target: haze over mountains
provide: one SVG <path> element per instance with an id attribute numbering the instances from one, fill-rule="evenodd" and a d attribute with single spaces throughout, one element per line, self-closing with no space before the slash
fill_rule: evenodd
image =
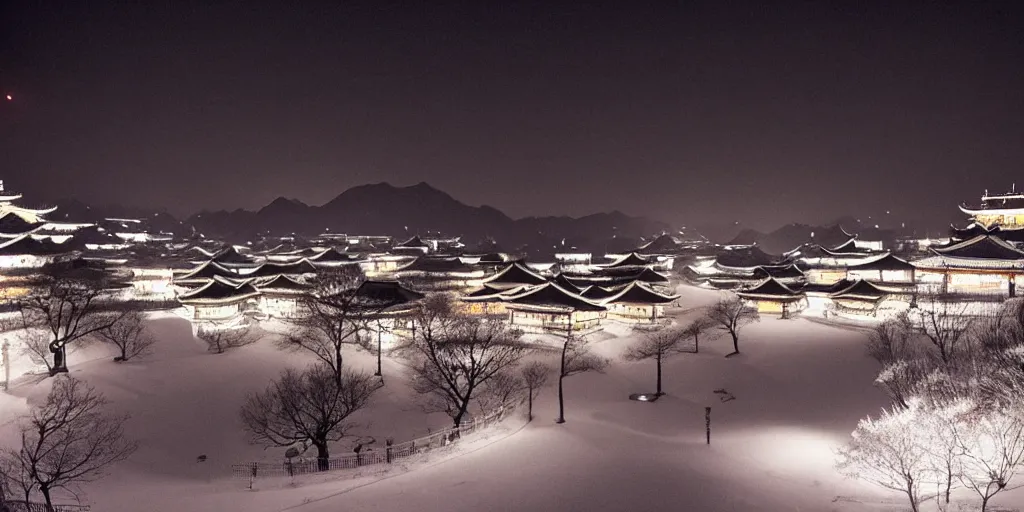
<path id="1" fill-rule="evenodd" d="M 92 221 L 107 217 L 146 218 L 154 229 L 176 232 L 186 229 L 235 241 L 247 241 L 267 232 L 281 237 L 288 234 L 311 235 L 326 232 L 391 235 L 398 238 L 425 235 L 460 236 L 471 248 L 485 240 L 496 240 L 500 246 L 509 249 L 525 246 L 551 248 L 578 248 L 588 250 L 625 250 L 650 237 L 665 232 L 676 232 L 681 228 L 654 219 L 630 216 L 616 210 L 576 218 L 565 216 L 530 217 L 515 219 L 490 206 L 470 206 L 422 181 L 415 185 L 402 187 L 384 183 L 368 184 L 350 188 L 321 206 L 309 205 L 294 199 L 279 197 L 257 211 L 239 209 L 201 212 L 179 220 L 167 212 L 115 206 L 103 207 L 88 205 L 76 200 L 58 201 L 59 210 L 55 220 Z M 887 225 L 877 229 L 871 224 L 852 217 L 844 217 L 821 225 L 794 223 L 769 232 L 754 231 L 736 223 L 698 225 L 688 227 L 718 243 L 760 243 L 767 251 L 787 249 L 791 241 L 806 240 L 810 233 L 824 231 L 825 226 L 842 225 L 847 231 L 878 236 L 893 236 L 891 229 L 902 227 Z M 932 226 L 933 236 L 938 236 L 942 227 Z"/>

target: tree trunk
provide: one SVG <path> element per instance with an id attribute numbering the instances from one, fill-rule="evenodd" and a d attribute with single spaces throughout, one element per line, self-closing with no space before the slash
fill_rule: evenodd
<path id="1" fill-rule="evenodd" d="M 326 442 L 314 442 L 314 444 L 317 449 L 317 455 L 318 471 L 326 471 L 330 469 L 329 458 L 329 450 Z"/>
<path id="2" fill-rule="evenodd" d="M 659 396 L 663 395 L 662 388 L 662 356 L 659 352 L 656 357 L 657 372 L 656 395 Z"/>
<path id="3" fill-rule="evenodd" d="M 55 351 L 53 351 L 54 363 L 50 371 L 51 376 L 59 373 L 64 373 L 68 372 L 66 364 L 66 345 L 62 345 Z"/>
<path id="4" fill-rule="evenodd" d="M 738 334 L 735 332 L 730 332 L 733 342 L 734 350 L 733 354 L 739 354 L 740 352 L 738 345 Z"/>
<path id="5" fill-rule="evenodd" d="M 453 418 L 454 424 L 453 438 L 460 438 L 461 424 L 464 417 L 468 409 L 469 402 L 467 399 L 460 407 L 456 414 Z"/>
<path id="6" fill-rule="evenodd" d="M 377 366 L 375 376 L 382 377 L 382 341 L 381 326 L 379 322 L 378 323 L 377 358 Z"/>
<path id="7" fill-rule="evenodd" d="M 529 389 L 528 390 L 528 422 L 531 422 L 533 418 L 532 415 L 533 390 L 532 388 L 531 388 Z"/>
<path id="8" fill-rule="evenodd" d="M 335 347 L 335 358 L 336 364 L 334 369 L 335 377 L 336 384 L 340 387 L 342 386 L 342 367 L 343 360 L 341 352 L 341 343 L 336 343 L 334 349 Z"/>
<path id="9" fill-rule="evenodd" d="M 987 504 L 990 498 L 990 496 L 986 495 L 982 497 L 982 501 L 981 512 L 986 512 L 987 508 Z"/>
<path id="10" fill-rule="evenodd" d="M 555 423 L 565 423 L 564 414 L 564 405 L 563 382 L 565 374 L 566 355 L 568 347 L 568 340 L 566 340 L 563 345 L 563 349 L 561 355 L 561 360 L 560 373 L 558 383 L 559 416 Z"/>
<path id="11" fill-rule="evenodd" d="M 952 469 L 947 462 L 947 479 L 945 491 L 944 496 L 946 505 L 948 506 L 950 500 L 951 489 L 953 478 Z"/>
<path id="12" fill-rule="evenodd" d="M 906 493 L 910 502 L 912 512 L 919 512 L 919 505 L 916 496 L 913 491 L 913 487 L 911 483 L 905 490 Z"/>
<path id="13" fill-rule="evenodd" d="M 46 511 L 51 512 L 53 511 L 53 506 L 50 494 L 50 490 L 48 486 L 44 486 L 40 485 L 40 490 L 44 497 L 45 509 Z"/>
<path id="14" fill-rule="evenodd" d="M 695 345 L 695 349 L 694 353 L 699 353 L 699 335 L 695 334 L 694 337 Z"/>

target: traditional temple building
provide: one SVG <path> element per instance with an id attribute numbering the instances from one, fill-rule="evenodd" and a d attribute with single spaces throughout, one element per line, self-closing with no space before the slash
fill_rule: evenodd
<path id="1" fill-rule="evenodd" d="M 338 251 L 334 246 L 322 251 L 317 251 L 305 258 L 316 267 L 334 267 L 366 261 L 367 260 L 358 254 Z"/>
<path id="2" fill-rule="evenodd" d="M 431 247 L 418 236 L 413 236 L 413 237 L 403 242 L 396 245 L 392 248 L 392 252 L 399 254 L 415 255 L 418 256 L 428 254 L 430 251 Z"/>
<path id="3" fill-rule="evenodd" d="M 372 313 L 363 316 L 365 322 L 360 334 L 370 340 L 375 339 L 384 350 L 394 346 L 398 340 L 407 339 L 414 334 L 416 315 L 419 309 L 419 301 L 424 298 L 423 294 L 404 287 L 396 281 L 381 281 L 367 280 L 362 283 L 356 293 L 360 297 L 365 299 L 373 304 Z"/>
<path id="4" fill-rule="evenodd" d="M 89 224 L 52 223 L 47 219 L 47 215 L 55 211 L 56 207 L 41 209 L 28 208 L 14 204 L 23 196 L 4 191 L 2 179 L 0 181 L 0 269 L 29 268 L 38 268 L 63 257 L 70 257 L 76 246 L 67 242 L 73 237 L 74 231 Z"/>
<path id="5" fill-rule="evenodd" d="M 607 308 L 564 289 L 551 282 L 527 288 L 516 294 L 504 297 L 505 306 L 509 312 L 509 324 L 526 332 L 562 334 L 570 332 L 585 333 L 598 329 L 602 320 L 607 314 Z"/>
<path id="6" fill-rule="evenodd" d="M 913 294 L 905 288 L 894 288 L 862 280 L 856 280 L 844 288 L 828 295 L 832 302 L 828 311 L 832 314 L 837 314 L 841 316 L 862 317 L 881 319 L 892 317 L 909 309 L 914 301 Z"/>
<path id="7" fill-rule="evenodd" d="M 216 322 L 233 320 L 242 315 L 249 307 L 250 303 L 255 307 L 259 292 L 250 282 L 246 281 L 239 283 L 223 279 L 218 276 L 198 288 L 179 295 L 178 300 L 185 308 L 191 319 L 195 321 Z"/>
<path id="8" fill-rule="evenodd" d="M 466 264 L 458 257 L 440 257 L 420 256 L 407 265 L 395 271 L 394 277 L 398 279 L 416 283 L 416 287 L 429 290 L 455 290 L 475 287 L 480 285 L 485 276 L 483 268 Z"/>
<path id="9" fill-rule="evenodd" d="M 611 263 L 597 266 L 591 270 L 597 272 L 606 272 L 618 270 L 631 270 L 635 271 L 645 268 L 649 268 L 662 271 L 670 271 L 673 267 L 675 259 L 675 255 L 647 254 L 642 255 L 635 251 L 627 254 L 606 254 L 605 257 L 611 259 Z"/>
<path id="10" fill-rule="evenodd" d="M 796 264 L 786 264 L 782 265 L 763 265 L 755 268 L 752 277 L 759 282 L 769 278 L 774 279 L 788 286 L 802 286 L 807 280 L 805 273 Z"/>
<path id="11" fill-rule="evenodd" d="M 293 318 L 301 312 L 302 299 L 312 290 L 310 286 L 287 275 L 282 274 L 267 280 L 257 281 L 253 284 L 259 293 L 258 307 L 261 312 L 270 317 L 283 318 Z"/>
<path id="12" fill-rule="evenodd" d="M 521 286 L 513 288 L 500 288 L 485 284 L 484 286 L 461 297 L 462 311 L 468 314 L 479 316 L 487 316 L 508 318 L 508 310 L 505 306 L 505 298 L 509 296 L 515 295 L 525 290 L 528 286 Z"/>
<path id="13" fill-rule="evenodd" d="M 218 277 L 236 280 L 242 278 L 235 270 L 224 266 L 211 260 L 203 263 L 192 269 L 179 274 L 173 278 L 174 286 L 187 287 L 193 287 L 205 284 L 215 278 Z"/>
<path id="14" fill-rule="evenodd" d="M 680 297 L 676 295 L 668 295 L 657 292 L 641 282 L 634 281 L 611 296 L 598 301 L 608 309 L 607 318 L 627 323 L 655 323 L 664 316 L 664 307 Z"/>
<path id="15" fill-rule="evenodd" d="M 956 242 L 966 240 L 983 235 L 994 236 L 1001 239 L 1018 244 L 1024 243 L 1024 225 L 1014 226 L 995 225 L 988 227 L 973 221 L 964 228 L 957 228 L 951 225 L 951 241 Z"/>
<path id="16" fill-rule="evenodd" d="M 283 275 L 298 277 L 315 275 L 319 269 L 306 259 L 303 259 L 293 263 L 278 263 L 268 262 L 251 269 L 240 268 L 236 270 L 238 275 L 243 278 L 257 277 L 264 278 L 273 277 Z"/>
<path id="17" fill-rule="evenodd" d="M 806 307 L 806 296 L 801 290 L 791 288 L 773 277 L 768 277 L 755 286 L 736 292 L 738 296 L 752 305 L 760 313 L 770 313 L 779 314 L 784 318 L 788 318 L 790 314 L 794 313 Z"/>
<path id="18" fill-rule="evenodd" d="M 776 258 L 769 255 L 756 246 L 745 246 L 741 247 L 725 248 L 712 260 L 704 260 L 688 266 L 685 273 L 689 279 L 697 284 L 718 289 L 732 289 L 748 285 L 757 280 L 753 274 L 758 267 L 776 265 Z"/>
<path id="19" fill-rule="evenodd" d="M 971 239 L 953 243 L 947 246 L 931 248 L 931 256 L 914 262 L 920 288 L 924 291 L 947 294 L 1005 294 L 1010 297 L 1016 297 L 1016 282 L 1020 275 L 1024 273 L 1024 251 L 1001 239 L 988 235 L 980 235 Z"/>
<path id="20" fill-rule="evenodd" d="M 638 281 L 654 286 L 667 286 L 670 282 L 669 278 L 665 275 L 646 267 L 641 270 L 630 273 L 614 273 L 610 272 L 591 275 L 573 276 L 563 276 L 566 280 L 577 288 L 582 289 L 592 286 L 611 287 L 626 285 Z"/>
<path id="21" fill-rule="evenodd" d="M 847 266 L 846 278 L 850 280 L 863 280 L 880 283 L 895 283 L 907 285 L 914 285 L 916 267 L 908 262 L 889 253 L 885 254 L 862 262 L 852 264 Z"/>
<path id="22" fill-rule="evenodd" d="M 569 278 L 565 274 L 560 272 L 551 278 L 551 281 L 558 285 L 564 289 L 573 293 L 579 294 L 583 291 L 582 287 L 578 286 Z"/>
<path id="23" fill-rule="evenodd" d="M 960 210 L 969 216 L 977 224 L 987 229 L 995 227 L 1010 228 L 1024 227 L 1024 194 L 1015 192 L 1015 185 L 1009 193 L 1001 194 L 989 194 L 987 189 L 981 198 L 981 202 L 976 206 L 960 205 Z"/>
<path id="24" fill-rule="evenodd" d="M 545 277 L 530 269 L 520 262 L 514 262 L 490 277 L 483 279 L 482 284 L 493 288 L 504 289 L 514 288 L 526 285 L 535 285 L 542 284 L 548 281 Z"/>

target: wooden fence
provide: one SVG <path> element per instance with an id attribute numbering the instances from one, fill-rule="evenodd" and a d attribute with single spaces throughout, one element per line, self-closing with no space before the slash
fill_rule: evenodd
<path id="1" fill-rule="evenodd" d="M 233 477 L 247 479 L 251 481 L 262 477 L 294 476 L 329 471 L 358 468 L 400 462 L 416 455 L 446 447 L 456 442 L 462 437 L 491 426 L 501 421 L 515 410 L 515 403 L 501 407 L 484 416 L 463 422 L 459 428 L 450 427 L 410 441 L 396 444 L 387 444 L 381 449 L 353 454 L 321 461 L 315 457 L 298 460 L 287 460 L 280 462 L 255 462 L 231 465 Z"/>

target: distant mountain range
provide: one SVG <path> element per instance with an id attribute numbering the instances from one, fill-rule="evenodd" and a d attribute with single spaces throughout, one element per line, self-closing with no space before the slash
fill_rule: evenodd
<path id="1" fill-rule="evenodd" d="M 352 187 L 321 206 L 309 205 L 295 199 L 280 197 L 256 211 L 239 209 L 201 212 L 180 220 L 166 212 L 114 206 L 102 207 L 87 205 L 76 200 L 59 201 L 53 219 L 72 222 L 95 222 L 110 217 L 146 219 L 149 229 L 170 232 L 180 235 L 201 234 L 237 243 L 253 240 L 264 234 L 308 236 L 329 232 L 363 235 L 389 235 L 401 240 L 413 236 L 459 236 L 469 249 L 501 250 L 545 254 L 561 251 L 619 252 L 630 250 L 660 234 L 677 232 L 670 224 L 643 217 L 630 216 L 618 211 L 599 213 L 577 218 L 565 216 L 530 217 L 515 219 L 490 206 L 469 206 L 423 182 L 405 188 L 382 183 Z M 949 226 L 938 219 L 893 227 L 868 225 L 853 217 L 843 217 L 823 225 L 789 224 L 770 232 L 752 230 L 738 223 L 697 225 L 689 228 L 713 242 L 724 244 L 759 244 L 766 252 L 779 253 L 811 240 L 819 240 L 826 245 L 844 236 L 839 228 L 865 239 L 889 240 L 897 236 L 946 236 Z M 929 224 L 930 230 L 920 229 Z"/>
<path id="2" fill-rule="evenodd" d="M 279 197 L 257 211 L 239 209 L 201 212 L 184 219 L 176 219 L 165 212 L 151 212 L 119 207 L 92 207 L 73 200 L 57 202 L 59 207 L 55 220 L 94 221 L 109 217 L 145 218 L 152 228 L 178 233 L 184 229 L 233 241 L 250 241 L 261 234 L 286 235 L 314 235 L 326 232 L 372 235 L 390 235 L 399 239 L 416 235 L 461 236 L 466 246 L 485 245 L 493 239 L 505 250 L 530 249 L 548 251 L 579 249 L 617 251 L 630 249 L 645 239 L 672 230 L 668 224 L 647 218 L 630 216 L 617 211 L 595 214 L 577 218 L 563 216 L 512 218 L 489 206 L 470 206 L 423 182 L 412 186 L 398 187 L 383 182 L 350 188 L 322 206 L 308 205 L 298 200 Z"/>

